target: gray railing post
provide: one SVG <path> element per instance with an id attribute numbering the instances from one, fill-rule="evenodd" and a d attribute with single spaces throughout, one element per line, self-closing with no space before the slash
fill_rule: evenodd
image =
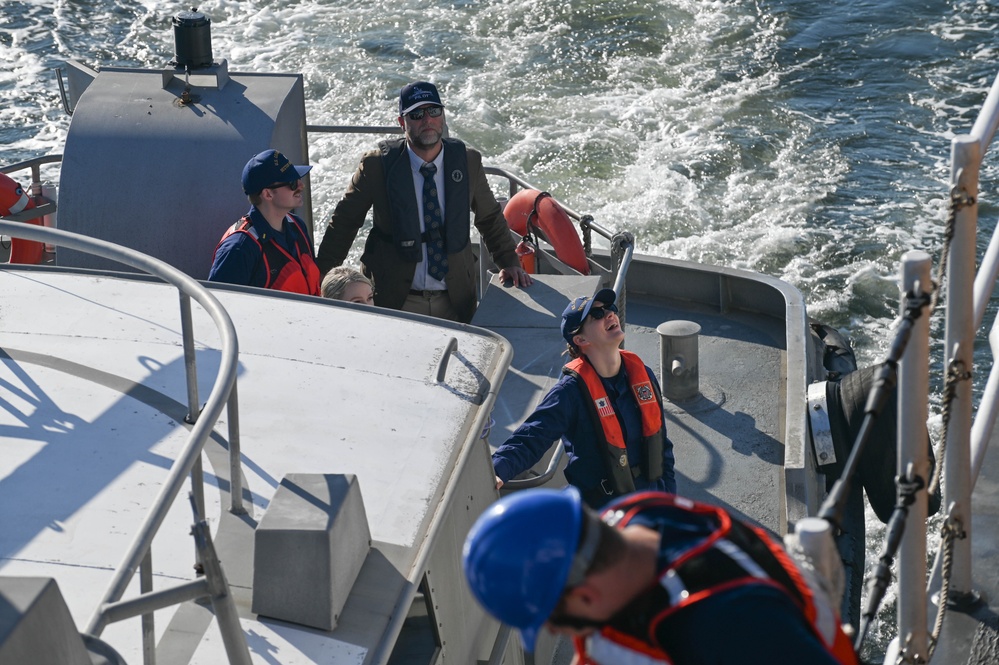
<path id="1" fill-rule="evenodd" d="M 237 381 L 234 376 L 227 404 L 229 443 L 230 481 L 230 505 L 229 509 L 232 514 L 246 514 L 247 510 L 243 507 L 241 461 L 241 450 L 238 403 Z"/>
<path id="2" fill-rule="evenodd" d="M 197 422 L 199 414 L 199 400 L 197 380 L 196 358 L 194 346 L 193 323 L 190 296 L 179 290 L 182 344 L 184 355 L 188 402 L 188 412 L 184 422 L 192 425 Z M 205 518 L 204 477 L 202 460 L 199 455 L 191 471 L 191 487 L 200 520 Z M 196 550 L 195 557 L 199 565 L 198 554 Z"/>
<path id="3" fill-rule="evenodd" d="M 141 615 L 143 661 L 144 665 L 155 665 L 155 630 L 154 613 L 150 611 Z M 140 564 L 140 594 L 147 594 L 153 592 L 153 580 L 151 556 L 151 551 L 148 551 Z"/>
<path id="4" fill-rule="evenodd" d="M 634 236 L 628 232 L 621 232 L 614 235 L 611 241 L 612 272 L 616 277 L 612 288 L 617 295 L 617 303 L 622 329 L 626 328 L 627 308 L 626 286 L 627 282 L 627 276 L 634 253 Z"/>

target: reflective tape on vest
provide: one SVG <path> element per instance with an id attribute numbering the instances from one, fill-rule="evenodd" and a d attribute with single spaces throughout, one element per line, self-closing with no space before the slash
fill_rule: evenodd
<path id="1" fill-rule="evenodd" d="M 640 652 L 606 638 L 597 633 L 587 637 L 587 653 L 591 661 L 600 665 L 672 665 L 671 661 L 666 658 Z"/>

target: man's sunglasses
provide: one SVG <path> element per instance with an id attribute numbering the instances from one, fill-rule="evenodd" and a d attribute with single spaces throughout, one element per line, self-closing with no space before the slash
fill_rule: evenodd
<path id="1" fill-rule="evenodd" d="M 441 117 L 444 108 L 435 106 L 433 107 L 416 109 L 405 115 L 412 121 L 420 121 L 424 116 L 426 114 L 433 118 Z"/>
<path id="2" fill-rule="evenodd" d="M 293 191 L 297 191 L 301 187 L 302 183 L 301 179 L 297 179 L 291 182 L 278 183 L 267 187 L 267 189 L 272 189 L 270 190 L 278 189 L 283 187 L 287 187 Z"/>

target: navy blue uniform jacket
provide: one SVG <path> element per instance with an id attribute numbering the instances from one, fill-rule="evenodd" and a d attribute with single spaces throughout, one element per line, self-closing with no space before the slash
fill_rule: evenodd
<path id="1" fill-rule="evenodd" d="M 593 490 L 607 477 L 603 453 L 590 416 L 577 377 L 564 374 L 535 410 L 504 444 L 497 449 L 492 457 L 496 475 L 505 482 L 515 477 L 538 462 L 555 441 L 561 438 L 568 456 L 565 477 L 569 483 L 579 488 L 585 497 L 588 491 Z M 633 466 L 640 464 L 642 432 L 641 415 L 623 365 L 619 374 L 611 379 L 601 378 L 615 412 L 618 416 L 628 449 L 629 463 Z M 657 481 L 650 482 L 640 477 L 635 479 L 636 490 L 655 490 L 676 493 L 673 443 L 664 435 L 663 464 L 663 476 Z M 654 373 L 646 366 L 650 378 L 659 394 L 659 385 Z"/>

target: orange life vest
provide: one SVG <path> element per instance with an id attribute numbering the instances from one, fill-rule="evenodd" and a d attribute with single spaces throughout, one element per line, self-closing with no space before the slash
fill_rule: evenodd
<path id="1" fill-rule="evenodd" d="M 815 595 L 788 553 L 761 529 L 732 519 L 726 511 L 716 507 L 661 493 L 639 493 L 612 503 L 601 515 L 603 520 L 620 530 L 624 529 L 638 513 L 657 507 L 674 507 L 704 516 L 717 524 L 715 531 L 701 542 L 676 556 L 659 573 L 659 591 L 665 590 L 662 610 L 654 607 L 650 613 L 653 619 L 644 639 L 607 626 L 593 635 L 574 639 L 580 664 L 591 665 L 671 665 L 670 656 L 654 640 L 659 624 L 680 610 L 714 595 L 747 585 L 767 585 L 785 592 L 799 609 L 820 642 L 836 661 L 844 665 L 857 665 L 859 661 L 849 638 L 840 626 L 838 613 L 834 608 L 820 617 Z"/>
<path id="2" fill-rule="evenodd" d="M 304 224 L 293 215 L 286 215 L 285 220 L 289 226 L 297 231 L 288 233 L 287 237 L 295 250 L 294 256 L 283 247 L 266 236 L 262 240 L 249 217 L 245 216 L 229 228 L 223 236 L 219 244 L 234 233 L 243 233 L 250 237 L 261 250 L 266 277 L 265 288 L 309 295 L 320 295 L 320 272 L 308 243 Z"/>
<path id="3" fill-rule="evenodd" d="M 577 376 L 598 435 L 603 444 L 606 466 L 614 495 L 621 495 L 635 491 L 634 477 L 628 459 L 626 443 L 620 423 L 600 378 L 590 363 L 581 356 L 565 365 L 563 372 Z M 643 362 L 638 355 L 628 351 L 620 350 L 626 374 L 641 413 L 643 438 L 642 447 L 641 472 L 650 481 L 659 479 L 663 474 L 663 433 L 664 427 L 661 398 L 656 392 Z"/>

